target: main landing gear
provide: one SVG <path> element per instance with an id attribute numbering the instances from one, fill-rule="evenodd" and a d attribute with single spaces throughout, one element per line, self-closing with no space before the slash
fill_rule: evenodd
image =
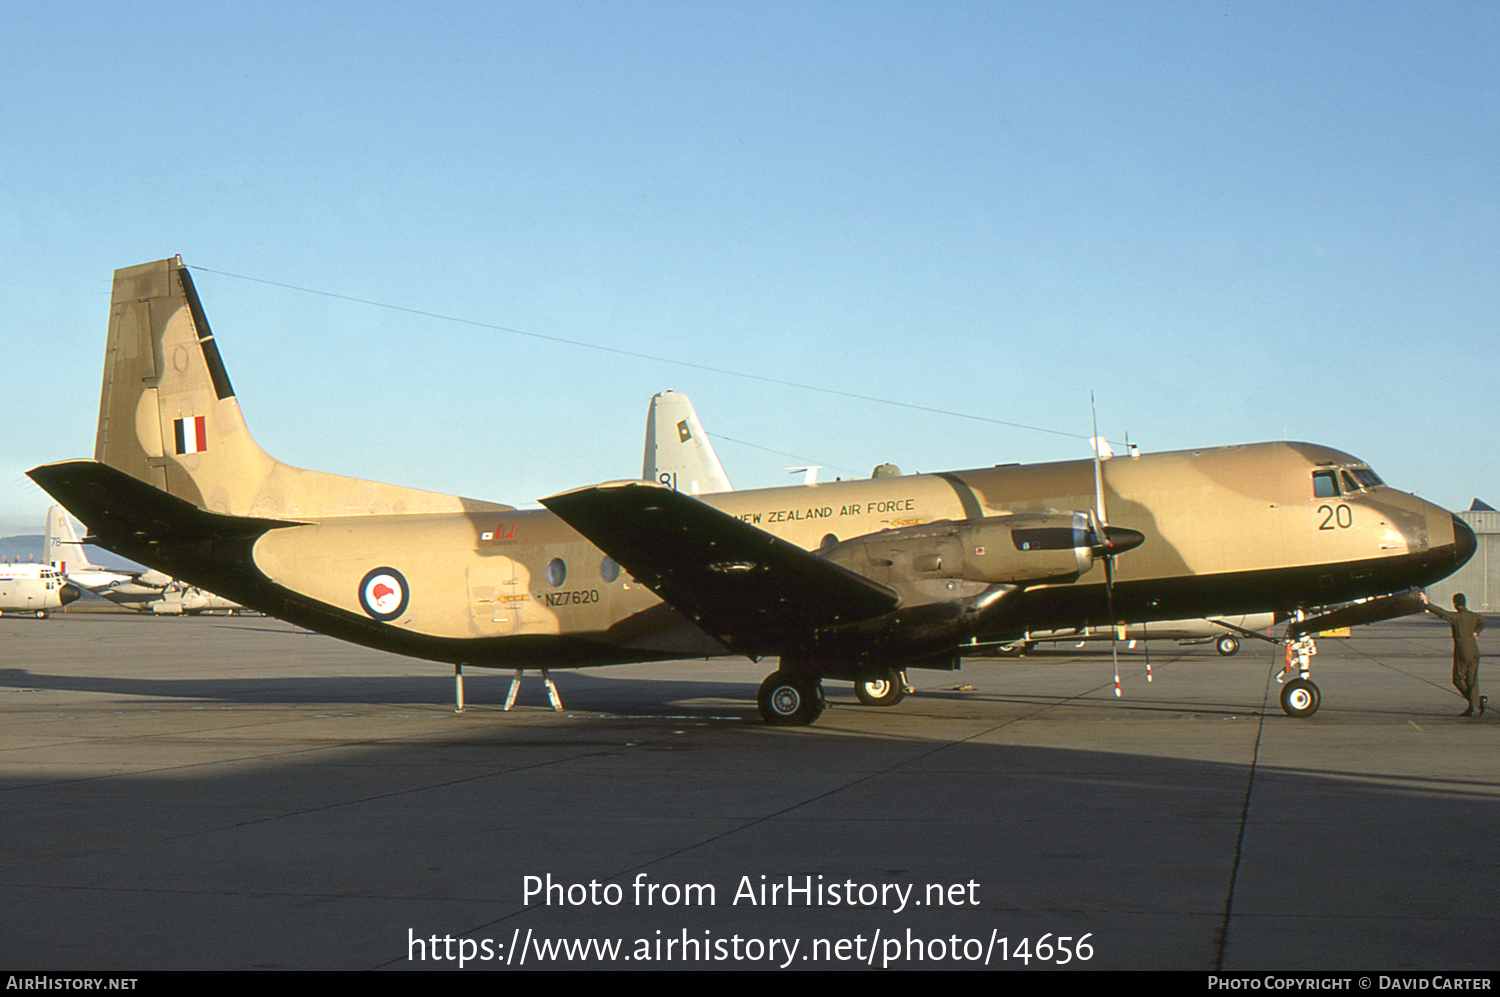
<path id="1" fill-rule="evenodd" d="M 798 671 L 782 669 L 770 674 L 760 686 L 757 699 L 760 713 L 766 724 L 778 726 L 804 726 L 813 723 L 826 707 L 821 678 Z M 878 677 L 856 680 L 854 684 L 855 694 L 863 705 L 880 707 L 892 706 L 902 701 L 910 689 L 903 669 L 883 671 Z"/>
<path id="2" fill-rule="evenodd" d="M 1277 680 L 1284 683 L 1280 698 L 1281 706 L 1286 714 L 1293 717 L 1306 717 L 1316 713 L 1320 705 L 1320 689 L 1309 678 L 1311 657 L 1317 653 L 1315 642 L 1311 636 L 1303 635 L 1287 643 L 1287 663 Z M 1299 676 L 1287 682 L 1287 677 L 1294 672 Z"/>
<path id="3" fill-rule="evenodd" d="M 821 678 L 779 670 L 766 678 L 760 687 L 758 695 L 758 706 L 762 717 L 767 724 L 777 726 L 806 726 L 815 721 L 825 708 Z"/>
<path id="4" fill-rule="evenodd" d="M 858 680 L 853 684 L 856 696 L 863 705 L 880 707 L 893 706 L 900 702 L 909 690 L 903 670 L 884 672 L 879 678 Z"/>
<path id="5" fill-rule="evenodd" d="M 1231 634 L 1227 634 L 1219 637 L 1216 642 L 1216 650 L 1222 656 L 1231 656 L 1238 652 L 1240 648 L 1240 640 L 1235 636 Z"/>

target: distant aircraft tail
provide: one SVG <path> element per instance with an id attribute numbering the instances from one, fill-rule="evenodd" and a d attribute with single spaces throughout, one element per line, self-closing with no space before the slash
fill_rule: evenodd
<path id="1" fill-rule="evenodd" d="M 376 514 L 502 510 L 510 507 L 299 469 L 282 463 L 265 453 L 249 434 L 224 364 L 190 276 L 179 257 L 115 271 L 95 455 L 96 460 L 204 510 L 236 516 L 293 519 Z"/>
<path id="2" fill-rule="evenodd" d="M 54 505 L 48 511 L 45 538 L 45 549 L 44 560 L 65 575 L 70 571 L 75 572 L 93 568 L 91 563 L 65 509 L 59 505 Z"/>
<path id="3" fill-rule="evenodd" d="M 680 392 L 666 391 L 653 395 L 648 416 L 642 478 L 691 495 L 731 491 L 732 487 L 688 397 Z"/>

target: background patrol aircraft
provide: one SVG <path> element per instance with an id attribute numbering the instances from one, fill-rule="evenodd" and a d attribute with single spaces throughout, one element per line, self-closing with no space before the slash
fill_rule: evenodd
<path id="1" fill-rule="evenodd" d="M 643 480 L 657 482 L 671 489 L 697 495 L 732 491 L 732 486 L 690 400 L 685 394 L 668 390 L 653 396 L 649 406 L 643 461 Z"/>
<path id="2" fill-rule="evenodd" d="M 115 272 L 95 458 L 38 466 L 29 475 L 86 524 L 104 548 L 299 625 L 381 649 L 463 666 L 564 667 L 715 654 L 778 655 L 782 665 L 762 684 L 758 705 L 768 723 L 806 724 L 822 712 L 821 679 L 869 680 L 909 667 L 954 668 L 963 654 L 1013 641 L 1028 629 L 1060 629 L 1133 619 L 1301 610 L 1404 591 L 1444 577 L 1473 555 L 1474 534 L 1446 510 L 1384 485 L 1362 461 L 1333 449 L 1303 443 L 1276 443 L 711 494 L 698 499 L 642 480 L 595 486 L 551 497 L 536 511 L 298 469 L 270 458 L 250 437 L 217 345 L 185 266 L 177 257 Z"/>
<path id="3" fill-rule="evenodd" d="M 45 560 L 66 577 L 67 581 L 126 608 L 163 615 L 195 615 L 210 609 L 234 612 L 243 607 L 154 570 L 134 571 L 99 567 L 91 563 L 64 508 L 54 505 L 49 509 L 45 534 Z"/>
<path id="4" fill-rule="evenodd" d="M 57 609 L 78 599 L 82 593 L 77 587 L 67 583 L 60 572 L 48 565 L 40 563 L 0 563 L 0 613 L 15 612 L 31 614 L 40 619 L 46 617 L 51 609 Z"/>

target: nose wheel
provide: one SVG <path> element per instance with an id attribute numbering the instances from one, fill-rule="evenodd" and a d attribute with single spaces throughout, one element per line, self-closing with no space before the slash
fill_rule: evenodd
<path id="1" fill-rule="evenodd" d="M 1320 691 L 1317 685 L 1306 679 L 1298 678 L 1286 683 L 1282 690 L 1280 698 L 1282 708 L 1287 715 L 1300 718 L 1310 716 L 1318 710 L 1320 703 Z"/>
<path id="2" fill-rule="evenodd" d="M 1309 678 L 1311 657 L 1317 653 L 1315 642 L 1311 636 L 1303 635 L 1288 643 L 1286 664 L 1277 681 L 1285 682 L 1280 697 L 1281 707 L 1288 716 L 1300 718 L 1310 716 L 1318 711 L 1321 699 L 1320 690 Z M 1287 677 L 1294 673 L 1298 676 L 1287 681 Z"/>

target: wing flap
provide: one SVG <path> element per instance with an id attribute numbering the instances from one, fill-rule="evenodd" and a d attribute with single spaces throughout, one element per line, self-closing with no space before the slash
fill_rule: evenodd
<path id="1" fill-rule="evenodd" d="M 773 653 L 788 643 L 801 644 L 820 631 L 881 616 L 895 609 L 900 597 L 891 589 L 826 560 L 694 498 L 650 483 L 630 482 L 585 488 L 542 499 L 542 504 L 610 556 L 642 584 L 715 637 L 741 653 Z"/>

